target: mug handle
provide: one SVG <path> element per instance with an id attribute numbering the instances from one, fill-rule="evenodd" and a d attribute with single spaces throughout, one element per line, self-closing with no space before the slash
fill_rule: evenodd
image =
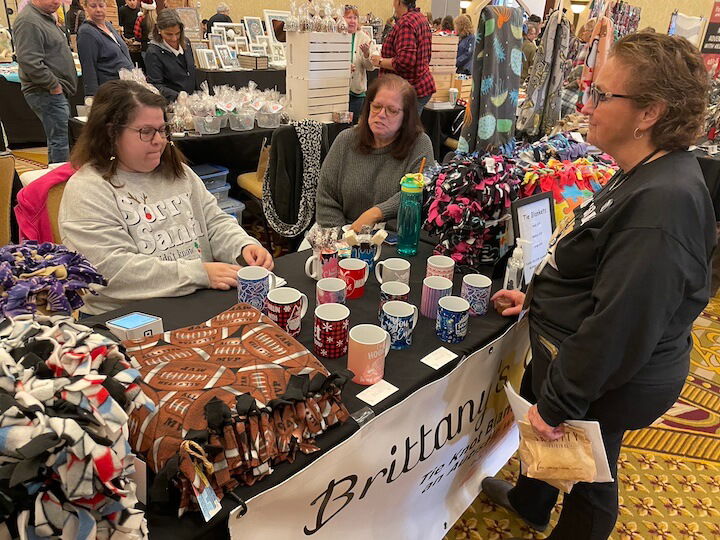
<path id="1" fill-rule="evenodd" d="M 303 318 L 306 314 L 309 304 L 308 297 L 303 293 L 301 293 L 302 306 L 301 309 L 301 318 Z"/>
<path id="2" fill-rule="evenodd" d="M 318 279 L 318 278 L 311 270 L 314 259 L 319 261 L 319 259 L 318 255 L 314 254 L 309 258 L 308 258 L 305 264 L 305 272 L 307 276 L 313 279 Z"/>
<path id="3" fill-rule="evenodd" d="M 385 342 L 385 351 L 384 356 L 386 357 L 390 350 L 391 344 L 391 337 L 389 333 L 384 328 L 383 331 L 385 331 L 386 335 Z"/>
<path id="4" fill-rule="evenodd" d="M 269 289 L 271 290 L 276 288 L 276 279 L 277 279 L 275 274 L 271 272 L 270 271 L 268 275 L 269 281 L 269 285 L 270 285 Z"/>
<path id="5" fill-rule="evenodd" d="M 375 267 L 375 276 L 378 282 L 378 283 L 382 284 L 383 280 L 381 276 L 380 268 L 384 265 L 384 261 L 377 262 L 377 263 Z"/>
<path id="6" fill-rule="evenodd" d="M 382 249 L 382 243 L 377 246 L 377 248 L 376 253 L 374 257 L 374 261 L 378 261 L 381 255 Z"/>
<path id="7" fill-rule="evenodd" d="M 414 310 L 412 323 L 411 330 L 411 331 L 414 330 L 418 321 L 419 315 L 419 311 L 417 306 L 413 305 L 413 310 Z"/>
<path id="8" fill-rule="evenodd" d="M 363 281 L 363 285 L 366 284 L 369 276 L 369 266 L 367 263 L 365 266 L 365 272 Z"/>

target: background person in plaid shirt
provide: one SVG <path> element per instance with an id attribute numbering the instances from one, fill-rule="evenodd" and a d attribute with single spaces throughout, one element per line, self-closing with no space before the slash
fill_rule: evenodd
<path id="1" fill-rule="evenodd" d="M 396 23 L 382 46 L 382 55 L 373 55 L 372 64 L 382 69 L 380 74 L 394 72 L 408 81 L 415 89 L 418 101 L 418 114 L 421 114 L 423 109 L 436 89 L 434 81 L 429 69 L 429 64 L 431 57 L 431 32 L 426 18 L 415 5 L 415 0 L 393 0 L 393 5 L 397 19 Z"/>

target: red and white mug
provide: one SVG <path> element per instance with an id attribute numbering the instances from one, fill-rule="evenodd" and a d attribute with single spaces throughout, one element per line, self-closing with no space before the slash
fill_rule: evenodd
<path id="1" fill-rule="evenodd" d="M 368 264 L 364 260 L 353 258 L 347 258 L 341 260 L 339 264 L 339 277 L 345 281 L 347 285 L 347 298 L 352 299 L 361 298 L 364 293 L 365 284 L 368 278 L 369 272 Z"/>
<path id="2" fill-rule="evenodd" d="M 294 288 L 286 287 L 281 287 L 270 291 L 267 296 L 266 301 L 266 308 L 268 317 L 291 336 L 296 336 L 300 333 L 301 327 L 301 321 L 308 309 L 308 300 L 307 296 Z"/>
<path id="3" fill-rule="evenodd" d="M 314 330 L 314 353 L 318 356 L 331 359 L 335 359 L 347 354 L 348 350 L 349 319 L 350 311 L 345 305 L 334 303 L 321 304 L 315 309 Z"/>

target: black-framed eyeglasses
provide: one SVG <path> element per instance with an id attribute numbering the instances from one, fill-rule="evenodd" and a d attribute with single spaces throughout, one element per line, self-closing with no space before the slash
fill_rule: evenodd
<path id="1" fill-rule="evenodd" d="M 139 137 L 141 141 L 146 142 L 151 142 L 154 138 L 156 133 L 160 135 L 160 137 L 169 141 L 172 131 L 170 126 L 166 124 L 161 128 L 156 128 L 149 126 L 138 128 L 133 127 L 125 125 L 121 127 L 138 132 Z"/>
<path id="2" fill-rule="evenodd" d="M 629 95 L 617 94 L 610 92 L 603 92 L 597 88 L 596 84 L 591 84 L 590 91 L 590 97 L 593 107 L 598 107 L 600 103 L 605 102 L 612 98 L 634 99 L 636 96 Z"/>

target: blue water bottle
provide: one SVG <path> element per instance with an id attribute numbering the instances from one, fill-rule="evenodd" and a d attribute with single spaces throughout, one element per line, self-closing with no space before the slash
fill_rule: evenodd
<path id="1" fill-rule="evenodd" d="M 398 239 L 397 250 L 398 254 L 405 256 L 413 256 L 417 254 L 420 230 L 422 223 L 423 190 L 424 184 L 424 178 L 421 172 L 416 174 L 408 174 L 403 177 L 401 181 L 401 197 L 398 215 Z"/>

